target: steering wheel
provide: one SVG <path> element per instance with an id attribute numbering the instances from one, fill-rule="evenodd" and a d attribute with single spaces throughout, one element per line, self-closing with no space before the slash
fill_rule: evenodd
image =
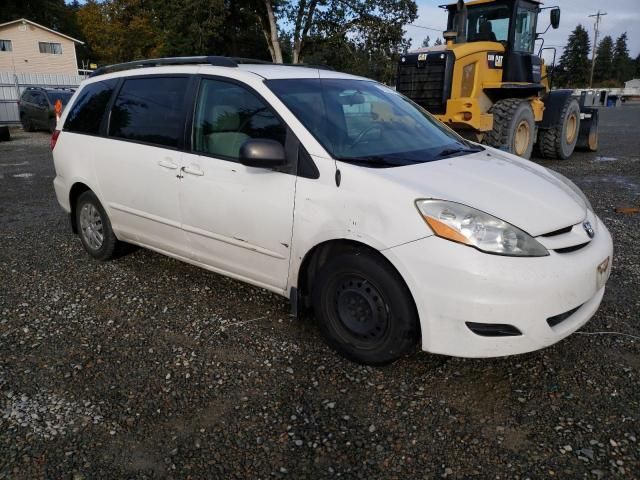
<path id="1" fill-rule="evenodd" d="M 375 129 L 380 129 L 381 131 L 381 125 L 377 124 L 373 124 L 361 131 L 358 135 L 349 146 L 349 150 L 353 148 L 363 140 L 367 134 Z"/>

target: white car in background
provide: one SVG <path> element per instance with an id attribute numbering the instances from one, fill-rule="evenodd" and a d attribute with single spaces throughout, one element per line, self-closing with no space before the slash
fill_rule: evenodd
<path id="1" fill-rule="evenodd" d="M 129 242 L 272 291 L 291 299 L 294 310 L 312 307 L 326 341 L 345 357 L 367 364 L 386 364 L 419 347 L 426 351 L 464 357 L 492 357 L 526 352 L 552 345 L 581 327 L 594 315 L 602 299 L 612 260 L 612 238 L 580 190 L 563 176 L 519 157 L 463 140 L 401 94 L 371 80 L 317 68 L 241 63 L 225 57 L 194 57 L 136 62 L 101 69 L 81 85 L 60 121 L 52 139 L 56 195 L 89 254 L 101 260 L 111 258 L 119 242 Z"/>

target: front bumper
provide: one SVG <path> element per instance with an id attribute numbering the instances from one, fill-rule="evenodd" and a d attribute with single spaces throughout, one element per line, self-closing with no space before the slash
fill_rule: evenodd
<path id="1" fill-rule="evenodd" d="M 596 235 L 588 245 L 569 254 L 552 251 L 548 257 L 518 258 L 486 254 L 475 249 L 432 236 L 383 251 L 405 279 L 416 303 L 421 323 L 422 349 L 430 352 L 463 357 L 495 357 L 529 352 L 549 346 L 568 336 L 587 322 L 596 312 L 604 293 L 602 272 L 598 278 L 597 268 L 605 259 L 610 258 L 604 280 L 609 276 L 613 249 L 611 236 L 602 222 L 597 218 Z M 504 324 L 516 327 L 523 334 L 516 336 L 486 337 L 472 332 L 465 322 L 488 324 Z M 576 311 L 552 328 L 546 320 L 579 307 Z"/>

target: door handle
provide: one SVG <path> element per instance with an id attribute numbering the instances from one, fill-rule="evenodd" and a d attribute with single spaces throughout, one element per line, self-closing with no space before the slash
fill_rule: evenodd
<path id="1" fill-rule="evenodd" d="M 170 169 L 174 170 L 178 168 L 178 165 L 169 160 L 160 160 L 159 162 L 158 160 L 158 165 L 164 168 Z"/>
<path id="2" fill-rule="evenodd" d="M 197 176 L 203 176 L 204 172 L 203 171 L 199 169 L 199 167 L 191 165 L 192 166 L 184 166 L 180 169 L 185 173 L 186 173 Z"/>

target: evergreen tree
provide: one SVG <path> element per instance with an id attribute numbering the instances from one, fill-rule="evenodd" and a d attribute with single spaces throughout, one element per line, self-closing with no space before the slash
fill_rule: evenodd
<path id="1" fill-rule="evenodd" d="M 596 56 L 594 72 L 594 83 L 601 83 L 613 78 L 612 70 L 613 46 L 613 41 L 611 36 L 605 36 L 600 42 L 596 50 Z"/>
<path id="2" fill-rule="evenodd" d="M 590 50 L 590 41 L 588 33 L 582 25 L 578 25 L 569 37 L 568 42 L 561 57 L 557 71 L 556 82 L 560 85 L 577 88 L 588 85 L 590 73 L 590 68 L 591 64 L 589 56 Z"/>
<path id="3" fill-rule="evenodd" d="M 430 36 L 427 35 L 427 36 L 422 43 L 422 47 L 426 48 L 430 46 Z"/>
<path id="4" fill-rule="evenodd" d="M 631 57 L 630 59 L 627 43 L 627 33 L 625 32 L 616 39 L 612 61 L 612 77 L 616 79 L 620 85 L 623 85 L 625 81 L 628 81 L 633 75 L 633 67 Z"/>
<path id="5" fill-rule="evenodd" d="M 438 46 L 443 44 L 442 39 L 438 37 L 435 41 L 434 44 L 434 46 Z"/>
<path id="6" fill-rule="evenodd" d="M 635 66 L 634 78 L 640 78 L 640 53 L 636 58 L 634 62 Z"/>

